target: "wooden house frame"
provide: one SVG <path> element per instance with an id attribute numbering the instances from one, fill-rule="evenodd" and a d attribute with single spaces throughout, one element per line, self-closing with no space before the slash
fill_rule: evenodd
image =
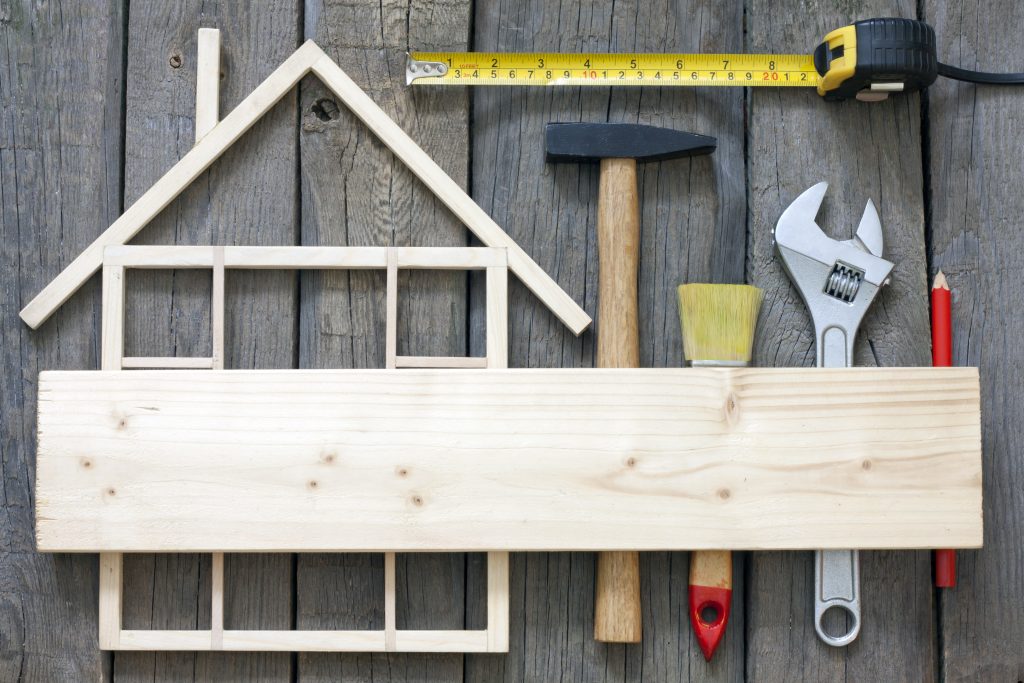
<path id="1" fill-rule="evenodd" d="M 982 540 L 979 376 L 974 368 L 741 369 L 737 368 L 508 370 L 508 271 L 512 272 L 576 335 L 587 329 L 592 319 L 312 41 L 304 44 L 222 120 L 217 112 L 219 33 L 200 30 L 195 146 L 20 311 L 27 325 L 37 328 L 97 270 L 103 269 L 101 371 L 42 372 L 39 381 L 36 543 L 41 552 L 100 552 L 99 644 L 106 649 L 505 652 L 509 643 L 508 551 L 978 547 Z M 486 246 L 449 248 L 363 247 L 124 246 L 307 74 L 315 74 Z M 377 269 L 386 271 L 386 367 L 382 370 L 224 370 L 224 279 L 229 269 Z M 224 552 L 384 552 L 384 629 L 368 631 L 236 631 L 224 626 Z M 397 355 L 398 271 L 406 267 L 486 271 L 486 354 L 483 358 L 417 357 Z M 198 358 L 124 357 L 125 271 L 137 268 L 198 268 L 212 271 L 212 354 Z M 483 630 L 411 631 L 396 626 L 395 552 L 487 552 L 487 625 Z M 122 625 L 123 552 L 199 552 L 212 554 L 211 629 L 190 631 L 130 630 Z M 322 467 L 325 443 L 347 446 L 346 465 L 366 482 Z M 292 468 L 286 482 L 267 475 L 284 461 Z M 184 479 L 203 483 L 198 493 L 173 486 Z M 284 390 L 292 402 L 268 400 Z M 884 422 L 884 436 L 869 436 Z M 784 462 L 765 460 L 762 449 Z"/>
<path id="2" fill-rule="evenodd" d="M 507 249 L 500 248 L 332 247 L 108 246 L 103 254 L 101 370 L 110 371 L 133 369 L 224 369 L 224 307 L 225 271 L 234 268 L 255 269 L 386 270 L 386 368 L 507 368 Z M 481 630 L 401 630 L 396 627 L 396 572 L 394 552 L 384 552 L 384 630 L 224 630 L 224 553 L 211 554 L 211 627 L 207 630 L 124 630 L 122 623 L 123 590 L 123 553 L 100 553 L 99 638 L 101 648 L 113 650 L 236 650 L 427 652 L 504 652 L 508 650 L 509 618 L 508 552 L 487 553 L 487 626 Z M 399 269 L 484 270 L 486 274 L 486 356 L 482 358 L 397 356 L 398 276 Z M 123 356 L 126 269 L 170 269 L 210 269 L 212 273 L 211 320 L 213 346 L 210 358 L 128 357 Z"/>

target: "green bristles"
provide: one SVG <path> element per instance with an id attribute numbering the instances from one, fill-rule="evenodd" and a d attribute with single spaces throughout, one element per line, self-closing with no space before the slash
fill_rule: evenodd
<path id="1" fill-rule="evenodd" d="M 678 286 L 678 297 L 685 358 L 690 361 L 750 362 L 755 328 L 763 295 L 763 291 L 750 285 L 689 284 Z"/>

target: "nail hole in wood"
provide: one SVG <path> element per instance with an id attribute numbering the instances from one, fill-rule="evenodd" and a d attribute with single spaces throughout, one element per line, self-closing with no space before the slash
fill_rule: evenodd
<path id="1" fill-rule="evenodd" d="M 175 52 L 170 55 L 169 60 L 169 64 L 172 68 L 177 69 L 181 67 L 183 63 L 183 58 L 181 54 L 177 52 Z"/>
<path id="2" fill-rule="evenodd" d="M 336 120 L 339 114 L 339 108 L 337 104 L 334 100 L 327 98 L 321 98 L 314 103 L 311 108 L 312 113 L 320 120 L 326 122 Z"/>

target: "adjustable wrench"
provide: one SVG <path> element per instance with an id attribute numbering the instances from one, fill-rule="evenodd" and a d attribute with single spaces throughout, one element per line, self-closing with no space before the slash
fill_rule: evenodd
<path id="1" fill-rule="evenodd" d="M 869 199 L 853 240 L 839 241 L 828 237 L 814 221 L 829 184 L 821 182 L 802 193 L 783 213 L 773 231 L 775 247 L 785 269 L 809 309 L 814 324 L 818 367 L 848 367 L 853 365 L 854 344 L 858 327 L 881 287 L 888 284 L 894 264 L 882 258 L 883 238 L 879 217 L 873 203 Z M 815 630 L 826 644 L 837 647 L 844 646 L 856 639 L 860 629 L 859 553 L 855 550 L 820 550 L 815 552 Z M 853 620 L 848 632 L 840 636 L 829 635 L 822 626 L 823 614 L 833 606 L 846 610 Z"/>

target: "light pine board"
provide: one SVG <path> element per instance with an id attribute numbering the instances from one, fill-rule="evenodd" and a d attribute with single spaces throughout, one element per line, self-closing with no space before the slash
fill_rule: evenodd
<path id="1" fill-rule="evenodd" d="M 1019 311 L 1024 302 L 1024 288 L 1004 276 L 1022 267 L 1024 198 L 1019 190 L 1024 172 L 1019 142 L 1024 136 L 1021 90 L 944 83 L 930 90 L 928 97 L 929 204 L 932 218 L 929 276 L 940 268 L 946 274 L 953 292 L 954 364 L 979 366 L 982 380 L 986 522 L 984 551 L 958 553 L 958 587 L 939 592 L 941 624 L 940 659 L 944 681 L 1024 680 L 1024 601 L 1017 596 L 1024 574 L 1024 432 L 1021 421 L 1024 354 L 1019 340 L 1024 330 Z M 1023 69 L 1017 30 L 1024 24 L 1024 4 L 996 2 L 939 2 L 927 0 L 922 10 L 938 32 L 939 53 L 947 63 L 984 71 Z"/>
<path id="2" fill-rule="evenodd" d="M 40 377 L 37 545 L 45 551 L 372 551 L 668 549 L 749 549 L 976 547 L 981 539 L 980 450 L 977 373 L 974 369 L 860 369 L 503 370 L 311 371 L 148 371 L 104 373 L 45 373 Z"/>
<path id="3" fill-rule="evenodd" d="M 296 0 L 273 0 L 250 6 L 245 3 L 206 4 L 190 0 L 172 3 L 149 1 L 130 4 L 128 21 L 125 206 L 133 203 L 194 147 L 199 27 L 217 26 L 221 31 L 220 113 L 226 116 L 302 43 Z M 250 130 L 243 142 L 231 148 L 141 233 L 136 242 L 153 244 L 288 245 L 296 243 L 298 224 L 296 93 L 292 91 Z M 129 271 L 127 278 L 126 356 L 212 357 L 213 344 L 211 307 L 212 281 L 211 271 L 169 271 L 157 272 Z M 287 272 L 231 272 L 225 282 L 225 367 L 292 367 L 296 350 L 297 276 Z M 129 629 L 186 629 L 211 627 L 211 559 L 210 555 L 125 555 L 124 628 Z M 289 628 L 293 624 L 292 558 L 286 555 L 226 555 L 224 562 L 224 628 Z M 185 681 L 210 679 L 288 681 L 292 668 L 289 656 L 281 654 L 250 654 L 114 653 L 113 678 L 118 681 Z M 212 132 L 203 141 L 216 143 Z"/>
<path id="4" fill-rule="evenodd" d="M 121 120 L 123 101 L 122 56 L 125 44 L 123 3 L 115 2 L 34 3 L 0 2 L 0 279 L 3 295 L 0 299 L 0 521 L 0 681 L 100 681 L 110 662 L 97 648 L 98 565 L 96 556 L 37 555 L 32 538 L 35 458 L 35 403 L 37 374 L 40 369 L 96 369 L 99 363 L 99 276 L 86 285 L 80 298 L 57 313 L 47 328 L 33 333 L 19 320 L 17 311 L 57 272 L 90 243 L 97 232 L 121 213 L 120 163 L 123 147 Z"/>

